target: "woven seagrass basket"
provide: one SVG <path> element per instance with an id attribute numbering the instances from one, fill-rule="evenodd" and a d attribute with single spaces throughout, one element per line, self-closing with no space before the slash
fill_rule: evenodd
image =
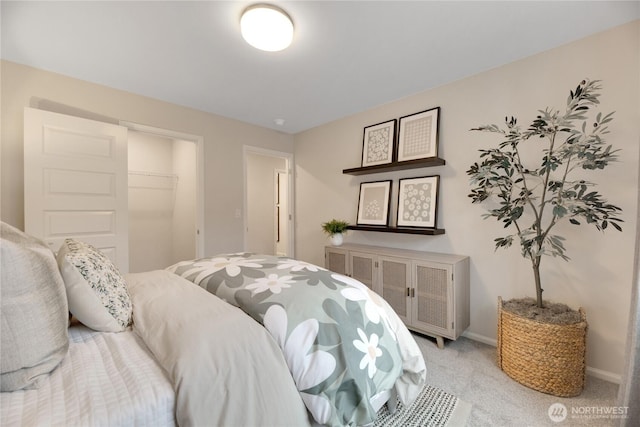
<path id="1" fill-rule="evenodd" d="M 584 310 L 580 308 L 581 321 L 575 324 L 567 325 L 549 324 L 525 318 L 513 313 L 503 310 L 503 301 L 499 296 L 498 308 L 497 361 L 500 368 L 510 377 L 523 385 L 541 392 L 561 397 L 570 397 L 579 395 L 584 389 L 586 369 L 586 342 L 587 324 Z"/>

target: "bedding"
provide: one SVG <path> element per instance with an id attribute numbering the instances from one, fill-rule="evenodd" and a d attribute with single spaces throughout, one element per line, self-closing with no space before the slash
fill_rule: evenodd
<path id="1" fill-rule="evenodd" d="M 81 324 L 69 328 L 69 350 L 59 367 L 41 381 L 37 389 L 0 393 L 0 425 L 40 426 L 45 425 L 148 426 L 306 426 L 310 424 L 308 414 L 291 378 L 281 351 L 267 331 L 239 309 L 228 304 L 192 283 L 165 270 L 125 275 L 133 307 L 134 325 L 118 333 L 97 332 Z"/>
<path id="2" fill-rule="evenodd" d="M 282 354 L 275 342 L 262 327 L 240 310 L 224 302 L 188 281 L 165 271 L 126 275 L 134 308 L 134 329 L 148 346 L 175 386 L 177 423 L 181 426 L 301 426 L 309 425 L 307 413 L 288 371 Z"/>
<path id="3" fill-rule="evenodd" d="M 231 304 L 240 308 L 264 326 L 279 345 L 303 401 L 317 423 L 335 426 L 371 424 L 375 420 L 377 407 L 372 403 L 381 393 L 395 391 L 403 404 L 410 404 L 417 396 L 425 382 L 426 369 L 422 355 L 414 340 L 395 313 L 383 299 L 358 281 L 311 264 L 289 258 L 245 253 L 240 253 L 178 263 L 166 269 L 193 282 Z"/>
<path id="4" fill-rule="evenodd" d="M 58 367 L 42 381 L 37 389 L 0 393 L 0 426 L 150 426 L 175 426 L 175 395 L 171 383 L 162 369 L 153 358 L 143 342 L 130 328 L 120 333 L 103 333 L 94 331 L 82 325 L 74 325 L 69 328 L 68 352 Z"/>
<path id="5" fill-rule="evenodd" d="M 93 257 L 85 277 L 62 275 L 70 245 L 61 251 L 59 267 L 51 250 L 42 242 L 2 223 L 2 392 L 0 396 L 0 425 L 38 426 L 42 425 L 245 426 L 371 425 L 378 410 L 391 395 L 407 405 L 420 393 L 426 372 L 422 353 L 406 328 L 385 301 L 357 281 L 309 264 L 287 258 L 240 254 L 180 263 L 169 270 L 137 273 L 118 278 L 116 286 L 125 287 L 131 313 L 117 332 L 96 331 L 93 323 L 69 325 L 68 297 L 74 285 L 80 285 L 85 296 L 76 300 L 80 311 L 108 313 L 108 308 L 95 295 L 89 283 L 109 264 L 101 257 Z M 71 287 L 64 280 L 75 281 Z"/>

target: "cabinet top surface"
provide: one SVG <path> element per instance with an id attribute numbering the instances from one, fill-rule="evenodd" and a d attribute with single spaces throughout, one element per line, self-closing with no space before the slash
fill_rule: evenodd
<path id="1" fill-rule="evenodd" d="M 369 252 L 380 255 L 384 255 L 418 259 L 426 259 L 434 261 L 455 262 L 470 258 L 465 255 L 423 251 L 408 249 L 386 247 L 380 246 L 346 243 L 345 244 L 338 246 L 327 245 L 326 248 L 335 250 Z"/>

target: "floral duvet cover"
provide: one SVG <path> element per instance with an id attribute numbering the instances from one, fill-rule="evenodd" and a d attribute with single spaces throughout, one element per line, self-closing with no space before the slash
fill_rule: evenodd
<path id="1" fill-rule="evenodd" d="M 376 412 L 370 401 L 372 397 L 391 389 L 398 383 L 413 390 L 408 393 L 399 393 L 401 400 L 413 400 L 423 385 L 426 372 L 421 354 L 416 358 L 415 342 L 405 328 L 398 333 L 401 323 L 393 311 L 383 299 L 358 281 L 311 264 L 289 258 L 247 253 L 237 253 L 178 263 L 166 269 L 195 283 L 229 303 L 239 307 L 266 328 L 282 350 L 289 369 L 307 409 L 318 423 L 336 426 L 370 424 L 376 419 Z"/>

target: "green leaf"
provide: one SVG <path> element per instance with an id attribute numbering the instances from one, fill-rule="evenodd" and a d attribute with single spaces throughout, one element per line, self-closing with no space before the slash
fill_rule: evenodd
<path id="1" fill-rule="evenodd" d="M 568 213 L 566 208 L 560 205 L 556 205 L 553 209 L 553 214 L 558 217 L 561 218 Z"/>

